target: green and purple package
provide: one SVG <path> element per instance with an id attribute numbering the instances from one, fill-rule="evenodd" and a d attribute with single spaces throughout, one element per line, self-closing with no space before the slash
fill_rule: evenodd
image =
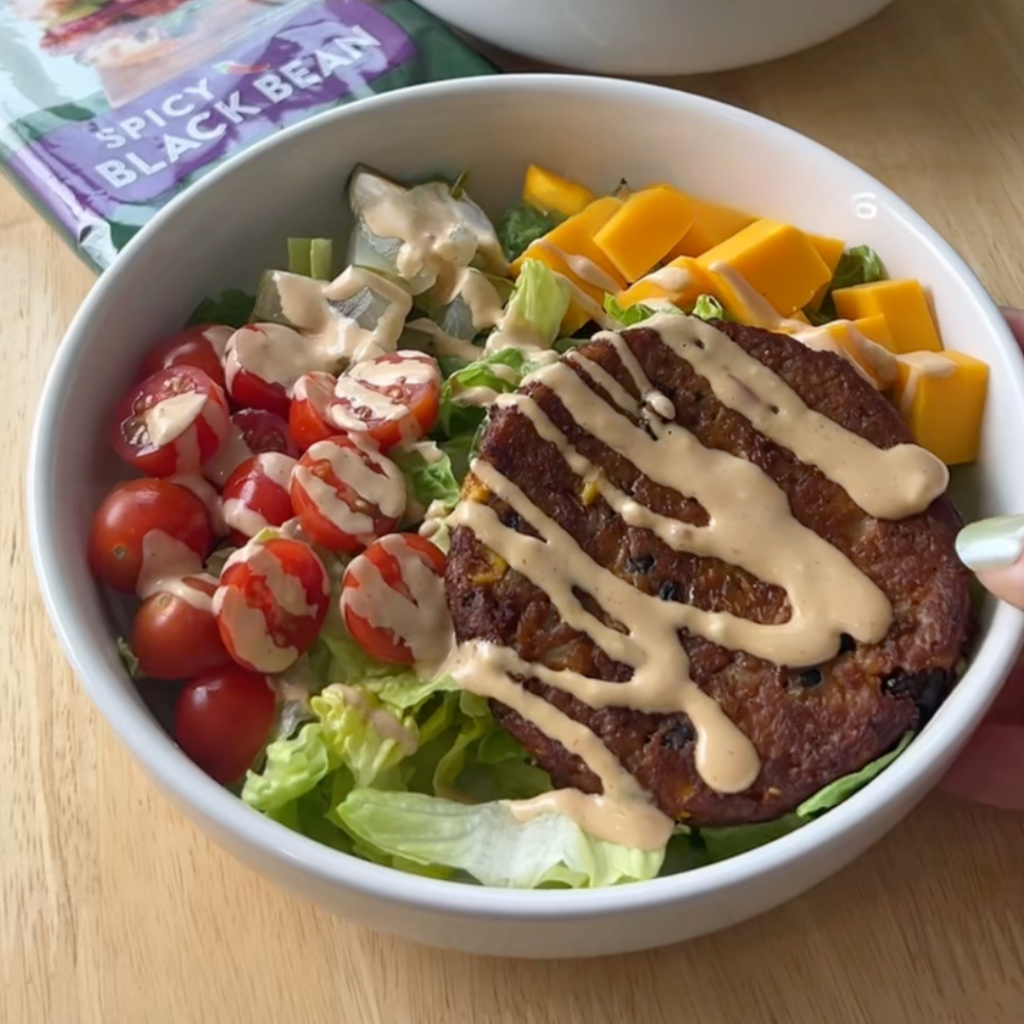
<path id="1" fill-rule="evenodd" d="M 369 3 L 362 0 L 12 0 L 0 4 L 0 163 L 17 186 L 96 269 L 105 269 L 136 232 L 163 206 L 199 177 L 245 147 L 318 112 L 362 98 L 428 81 L 493 73 L 495 67 L 454 37 L 440 22 L 408 0 Z"/>

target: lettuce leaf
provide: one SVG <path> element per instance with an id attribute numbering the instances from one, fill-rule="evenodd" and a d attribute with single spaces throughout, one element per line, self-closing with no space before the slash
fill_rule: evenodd
<path id="1" fill-rule="evenodd" d="M 569 283 L 550 269 L 546 264 L 534 259 L 525 259 L 522 265 L 498 331 L 533 338 L 540 347 L 550 347 L 557 338 L 560 326 L 570 304 L 572 292 Z"/>
<path id="2" fill-rule="evenodd" d="M 439 426 L 444 436 L 452 438 L 464 435 L 472 436 L 485 419 L 486 407 L 475 404 L 468 404 L 464 396 L 471 389 L 481 388 L 488 389 L 498 394 L 513 391 L 518 387 L 524 372 L 526 360 L 521 350 L 509 348 L 490 355 L 485 355 L 454 373 L 442 384 Z"/>
<path id="3" fill-rule="evenodd" d="M 135 654 L 128 640 L 122 636 L 118 636 L 115 642 L 118 654 L 130 678 L 134 681 L 136 681 L 142 678 L 139 660 Z"/>
<path id="4" fill-rule="evenodd" d="M 425 511 L 435 502 L 439 502 L 446 512 L 453 510 L 458 502 L 460 493 L 459 482 L 454 473 L 451 458 L 445 450 L 435 445 L 436 451 L 432 452 L 423 448 L 424 442 L 403 451 L 392 450 L 391 458 L 402 471 L 406 479 L 409 492 L 417 504 Z M 434 441 L 425 443 L 434 446 Z"/>
<path id="5" fill-rule="evenodd" d="M 873 761 L 859 771 L 835 781 L 801 804 L 794 812 L 773 821 L 758 824 L 718 828 L 706 828 L 694 833 L 695 841 L 706 850 L 707 858 L 711 862 L 727 859 L 761 846 L 802 827 L 819 815 L 833 808 L 848 799 L 884 771 L 907 747 L 913 739 L 913 733 L 907 732 L 894 749 Z"/>
<path id="6" fill-rule="evenodd" d="M 624 308 L 613 295 L 606 293 L 603 304 L 605 312 L 624 328 L 631 327 L 655 315 L 658 311 L 653 308 L 640 303 Z"/>
<path id="7" fill-rule="evenodd" d="M 511 261 L 519 257 L 532 243 L 552 230 L 557 225 L 554 220 L 535 208 L 524 202 L 505 211 L 497 226 L 498 237 L 507 258 Z"/>
<path id="8" fill-rule="evenodd" d="M 592 838 L 563 814 L 550 814 L 521 823 L 503 802 L 495 801 L 474 806 L 420 794 L 357 790 L 348 795 L 337 809 L 337 815 L 357 841 L 366 842 L 389 855 L 426 866 L 436 865 L 462 871 L 486 885 L 509 888 L 535 888 L 540 886 L 597 887 L 652 878 L 659 874 L 665 851 L 643 852 Z"/>
<path id="9" fill-rule="evenodd" d="M 705 321 L 718 320 L 727 321 L 732 319 L 719 300 L 708 294 L 702 294 L 698 298 L 692 310 L 692 315 Z"/>
<path id="10" fill-rule="evenodd" d="M 841 256 L 825 299 L 818 311 L 804 310 L 813 325 L 818 326 L 836 319 L 838 315 L 832 294 L 835 290 L 885 280 L 888 275 L 880 256 L 870 246 L 863 245 L 853 247 Z"/>

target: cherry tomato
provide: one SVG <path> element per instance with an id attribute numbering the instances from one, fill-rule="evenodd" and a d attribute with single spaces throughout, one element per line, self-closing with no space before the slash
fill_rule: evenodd
<path id="1" fill-rule="evenodd" d="M 229 422 L 228 406 L 223 389 L 201 370 L 191 366 L 179 365 L 158 371 L 140 384 L 123 400 L 116 413 L 113 441 L 117 453 L 139 471 L 155 477 L 194 472 L 220 448 L 228 432 Z"/>
<path id="2" fill-rule="evenodd" d="M 266 410 L 246 409 L 232 415 L 229 430 L 224 443 L 216 455 L 202 466 L 203 475 L 218 486 L 223 487 L 229 477 L 244 462 L 254 455 L 266 452 L 278 451 L 295 458 L 299 453 L 290 436 L 287 423 L 280 417 Z"/>
<path id="3" fill-rule="evenodd" d="M 395 528 L 405 509 L 407 501 L 406 483 L 401 471 L 369 442 L 346 435 L 339 435 L 313 445 L 302 457 L 292 475 L 291 492 L 292 504 L 306 534 L 316 543 L 333 551 L 354 553 Z"/>
<path id="4" fill-rule="evenodd" d="M 136 614 L 131 644 L 144 675 L 157 679 L 170 680 L 187 679 L 233 663 L 221 639 L 211 600 L 217 588 L 217 581 L 210 576 L 190 576 L 165 584 L 169 588 L 154 593 L 143 602 Z"/>
<path id="5" fill-rule="evenodd" d="M 295 383 L 289 415 L 289 425 L 291 434 L 301 451 L 306 451 L 311 445 L 335 435 L 338 431 L 331 418 L 331 409 L 334 403 L 334 390 L 338 380 L 333 375 L 323 372 L 315 372 L 303 376 Z"/>
<path id="6" fill-rule="evenodd" d="M 294 458 L 298 458 L 299 450 L 289 430 L 289 426 L 284 418 L 266 410 L 249 408 L 241 410 L 232 416 L 232 424 L 240 429 L 243 439 L 253 454 L 268 452 L 279 452 Z"/>
<path id="7" fill-rule="evenodd" d="M 338 381 L 335 391 L 335 404 L 331 411 L 335 425 L 351 433 L 365 431 L 385 451 L 404 441 L 418 440 L 433 428 L 439 416 L 441 379 L 436 362 L 429 356 L 416 352 L 397 352 L 355 364 Z"/>
<path id="8" fill-rule="evenodd" d="M 148 354 L 142 365 L 143 376 L 148 377 L 162 369 L 180 365 L 188 365 L 201 369 L 221 387 L 225 387 L 223 362 L 227 341 L 234 332 L 232 328 L 219 325 L 201 325 L 189 329 L 164 341 Z"/>
<path id="9" fill-rule="evenodd" d="M 429 659 L 446 645 L 451 626 L 447 608 L 444 585 L 445 555 L 433 544 L 416 534 L 392 534 L 374 543 L 350 563 L 344 575 L 341 608 L 347 628 L 355 640 L 369 655 L 382 661 L 404 663 Z"/>
<path id="10" fill-rule="evenodd" d="M 222 640 L 236 662 L 254 671 L 273 673 L 285 670 L 312 645 L 323 623 L 329 604 L 330 581 L 324 565 L 310 546 L 298 540 L 277 538 L 264 543 L 251 542 L 229 557 L 213 602 Z"/>
<path id="11" fill-rule="evenodd" d="M 241 545 L 267 527 L 281 525 L 294 517 L 289 488 L 292 470 L 297 464 L 295 459 L 276 451 L 254 456 L 241 464 L 230 477 L 224 488 L 224 516 L 227 523 L 241 538 Z"/>
<path id="12" fill-rule="evenodd" d="M 120 484 L 105 498 L 94 516 L 89 543 L 89 560 L 92 571 L 101 581 L 120 591 L 135 592 L 143 565 L 148 533 L 161 534 L 186 546 L 200 559 L 205 556 L 212 540 L 208 514 L 202 502 L 185 488 L 161 479 L 139 479 Z"/>
<path id="13" fill-rule="evenodd" d="M 184 752 L 214 779 L 225 785 L 241 779 L 267 741 L 275 717 L 276 699 L 266 677 L 233 665 L 200 676 L 189 683 L 179 695 L 174 708 L 174 737 Z"/>
<path id="14" fill-rule="evenodd" d="M 240 407 L 268 410 L 283 417 L 288 417 L 290 405 L 289 389 L 305 371 L 296 357 L 308 344 L 307 340 L 291 329 L 277 324 L 252 324 L 237 330 L 228 342 L 225 361 L 225 375 L 232 400 Z"/>

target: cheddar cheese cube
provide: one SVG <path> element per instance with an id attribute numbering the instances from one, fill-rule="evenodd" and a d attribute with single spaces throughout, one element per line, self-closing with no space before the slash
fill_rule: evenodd
<path id="1" fill-rule="evenodd" d="M 892 352 L 892 337 L 885 316 L 880 314 L 861 318 L 854 321 L 854 326 L 865 338 Z"/>
<path id="2" fill-rule="evenodd" d="M 699 257 L 700 264 L 714 273 L 724 268 L 741 277 L 780 314 L 785 317 L 806 306 L 822 286 L 832 280 L 830 271 L 807 235 L 792 226 L 767 220 L 759 220 Z"/>
<path id="3" fill-rule="evenodd" d="M 568 337 L 574 335 L 593 317 L 575 300 L 571 300 L 569 306 L 560 326 L 560 337 Z"/>
<path id="4" fill-rule="evenodd" d="M 691 197 L 694 214 L 694 221 L 691 227 L 669 254 L 672 259 L 682 256 L 698 257 L 726 240 L 753 223 L 754 217 L 742 211 L 726 206 L 709 203 Z"/>
<path id="5" fill-rule="evenodd" d="M 625 308 L 654 299 L 664 299 L 682 308 L 690 308 L 702 294 L 715 294 L 716 284 L 709 273 L 691 257 L 681 257 L 640 279 L 616 297 L 620 305 Z"/>
<path id="6" fill-rule="evenodd" d="M 833 295 L 838 315 L 853 320 L 879 315 L 884 316 L 891 336 L 891 350 L 898 354 L 920 351 L 941 351 L 941 341 L 924 290 L 918 281 L 909 279 L 880 281 L 835 291 Z"/>
<path id="7" fill-rule="evenodd" d="M 811 234 L 807 235 L 829 270 L 830 279 L 821 287 L 808 304 L 809 308 L 815 312 L 819 310 L 827 294 L 840 260 L 845 250 L 845 244 L 842 240 L 826 236 Z"/>
<path id="8" fill-rule="evenodd" d="M 940 354 L 927 350 L 898 356 L 898 377 L 894 398 L 917 444 L 929 450 L 949 466 L 967 463 L 977 460 L 986 401 L 989 369 L 986 364 L 962 353 L 947 351 Z"/>
<path id="9" fill-rule="evenodd" d="M 553 172 L 531 164 L 526 171 L 523 198 L 526 203 L 547 214 L 553 214 L 566 218 L 578 214 L 594 200 L 594 194 L 585 187 Z"/>
<path id="10" fill-rule="evenodd" d="M 581 212 L 567 219 L 531 245 L 511 266 L 513 276 L 517 276 L 525 259 L 538 259 L 563 276 L 600 305 L 606 292 L 614 294 L 625 288 L 626 282 L 605 254 L 595 243 L 594 236 L 625 204 L 613 197 L 603 197 L 592 202 Z"/>
<path id="11" fill-rule="evenodd" d="M 594 236 L 594 241 L 625 279 L 633 283 L 646 274 L 678 244 L 694 222 L 693 202 L 683 193 L 668 186 L 657 186 L 632 193 L 619 210 Z"/>
<path id="12" fill-rule="evenodd" d="M 805 313 L 801 310 L 796 310 L 788 319 L 807 326 L 810 326 L 810 322 Z"/>
<path id="13" fill-rule="evenodd" d="M 895 359 L 891 353 L 866 337 L 849 320 L 836 320 L 815 328 L 808 329 L 800 334 L 800 339 L 809 347 L 819 351 L 829 351 L 846 359 L 874 386 L 881 390 L 896 380 Z"/>

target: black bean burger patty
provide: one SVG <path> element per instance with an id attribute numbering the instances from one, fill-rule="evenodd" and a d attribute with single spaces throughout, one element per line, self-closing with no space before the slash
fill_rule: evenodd
<path id="1" fill-rule="evenodd" d="M 695 733 L 686 715 L 647 714 L 616 706 L 597 710 L 532 678 L 517 681 L 596 733 L 668 815 L 698 827 L 752 823 L 780 817 L 827 784 L 878 758 L 933 711 L 946 696 L 967 643 L 971 620 L 968 575 L 953 553 L 958 520 L 949 498 L 939 498 L 927 512 L 901 521 L 880 521 L 864 513 L 839 486 L 756 431 L 744 417 L 719 404 L 707 382 L 663 344 L 656 330 L 638 328 L 623 335 L 653 385 L 673 402 L 678 422 L 708 447 L 720 449 L 759 465 L 786 492 L 795 518 L 839 549 L 886 594 L 893 607 L 894 622 L 882 643 L 867 646 L 848 639 L 834 660 L 811 669 L 790 669 L 723 648 L 686 631 L 679 633 L 697 685 L 712 696 L 755 746 L 763 766 L 752 788 L 738 794 L 711 791 L 695 770 Z M 513 408 L 494 408 L 478 453 L 571 534 L 593 560 L 646 593 L 763 623 L 781 623 L 790 616 L 784 591 L 720 560 L 675 552 L 647 530 L 627 526 L 598 493 L 573 473 L 557 449 L 540 438 L 529 420 Z M 525 660 L 610 681 L 624 681 L 632 670 L 612 660 L 585 635 L 564 624 L 546 594 L 483 547 L 468 528 L 454 529 L 447 571 L 448 599 L 459 642 L 478 637 L 512 647 Z M 735 324 L 717 324 L 730 339 L 781 377 L 809 407 L 883 448 L 913 440 L 894 408 L 840 356 L 810 350 L 793 338 Z M 578 427 L 552 389 L 535 381 L 525 388 L 567 438 L 621 490 L 658 513 L 697 525 L 707 524 L 707 515 L 695 500 L 648 481 L 634 466 Z M 512 710 L 495 702 L 493 711 L 502 725 L 525 745 L 559 785 L 600 793 L 602 783 L 581 761 Z M 599 338 L 578 348 L 636 396 L 636 387 L 611 344 Z M 469 474 L 462 497 L 491 504 L 509 527 L 530 533 L 532 529 Z M 592 389 L 604 393 L 576 368 Z"/>

